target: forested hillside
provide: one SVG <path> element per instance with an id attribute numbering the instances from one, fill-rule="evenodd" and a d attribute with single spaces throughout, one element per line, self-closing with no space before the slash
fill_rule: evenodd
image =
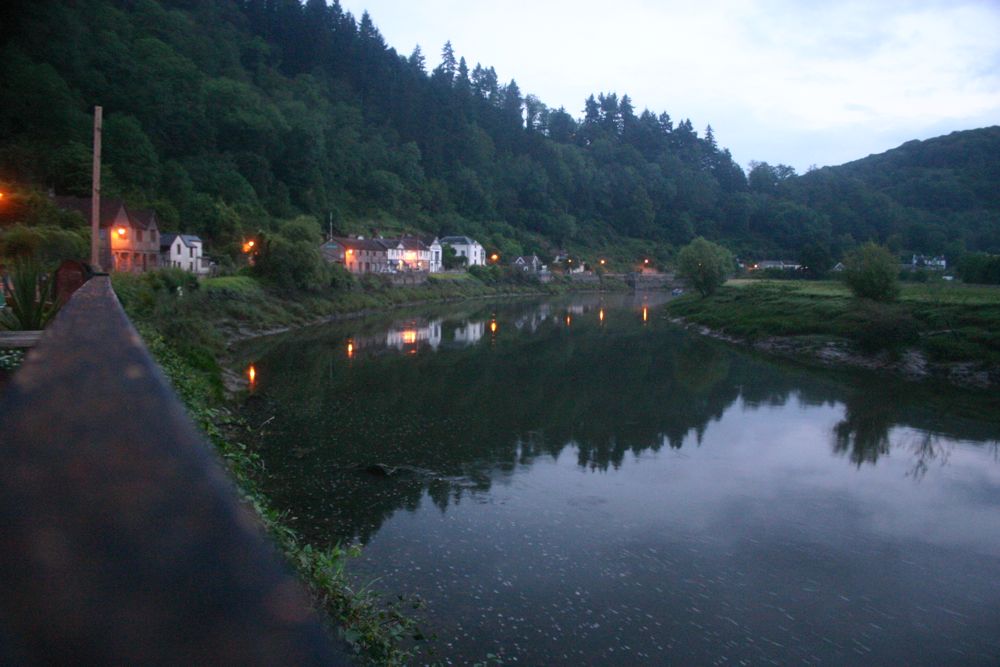
<path id="1" fill-rule="evenodd" d="M 941 252 L 950 247 L 1000 251 L 998 128 L 966 132 L 923 143 L 912 142 L 882 156 L 798 176 L 789 167 L 754 163 L 748 175 L 717 142 L 709 125 L 702 132 L 662 111 L 639 110 L 627 94 L 598 93 L 581 102 L 581 110 L 552 109 L 486 64 L 472 64 L 445 45 L 440 54 L 398 54 L 377 31 L 377 17 L 356 17 L 323 0 L 92 0 L 88 2 L 6 2 L 1 10 L 0 180 L 85 195 L 89 191 L 91 109 L 99 103 L 105 110 L 105 193 L 156 209 L 166 228 L 202 234 L 215 254 L 236 253 L 241 236 L 263 229 L 279 234 L 284 221 L 311 215 L 316 235 L 330 220 L 338 233 L 470 233 L 506 255 L 533 251 L 545 256 L 560 248 L 603 253 L 624 261 L 654 247 L 662 260 L 697 234 L 724 241 L 743 255 L 795 255 L 805 247 L 834 254 L 868 238 L 890 243 L 900 251 Z M 26 215 L 23 208 L 0 211 L 5 226 Z"/>

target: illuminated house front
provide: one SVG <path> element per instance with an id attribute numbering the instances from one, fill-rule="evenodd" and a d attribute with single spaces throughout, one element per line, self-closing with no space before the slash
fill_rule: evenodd
<path id="1" fill-rule="evenodd" d="M 157 269 L 160 265 L 160 234 L 155 212 L 147 210 L 130 211 L 122 200 L 102 197 L 99 218 L 99 259 L 102 269 L 109 271 L 138 273 Z M 91 198 L 55 197 L 55 204 L 61 208 L 79 212 L 88 222 L 91 218 Z"/>
<path id="2" fill-rule="evenodd" d="M 384 273 L 388 271 L 389 264 L 387 248 L 381 241 L 373 239 L 334 237 L 320 247 L 324 257 L 328 262 L 343 264 L 348 271 L 355 274 Z"/>
<path id="3" fill-rule="evenodd" d="M 396 239 L 376 239 L 386 247 L 389 269 L 399 272 L 404 271 L 430 271 L 432 255 L 429 247 L 419 239 L 408 237 Z"/>

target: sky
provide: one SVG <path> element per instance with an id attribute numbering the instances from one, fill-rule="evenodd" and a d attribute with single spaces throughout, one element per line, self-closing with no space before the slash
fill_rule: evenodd
<path id="1" fill-rule="evenodd" d="M 442 45 L 450 39 L 457 57 L 465 57 L 471 69 L 477 62 L 494 67 L 503 83 L 514 78 L 523 94 L 533 93 L 551 108 L 563 107 L 579 119 L 587 96 L 603 92 L 628 93 L 636 109 L 670 113 L 675 123 L 689 117 L 701 137 L 710 123 L 720 146 L 730 149 L 735 160 L 745 167 L 751 160 L 788 164 L 801 173 L 810 167 L 839 164 L 888 150 L 912 139 L 925 139 L 954 131 L 1000 124 L 1000 0 L 684 0 L 574 0 L 341 0 L 341 5 L 358 18 L 367 9 L 389 45 L 406 56 L 419 44 L 431 69 L 439 63 Z"/>

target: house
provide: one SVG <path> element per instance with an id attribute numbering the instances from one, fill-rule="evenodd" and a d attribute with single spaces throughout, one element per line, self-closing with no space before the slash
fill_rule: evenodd
<path id="1" fill-rule="evenodd" d="M 535 254 L 528 256 L 519 256 L 513 260 L 512 265 L 517 268 L 527 273 L 535 274 L 541 272 L 544 268 L 544 266 L 539 258 Z"/>
<path id="2" fill-rule="evenodd" d="M 432 256 L 430 248 L 419 239 L 410 237 L 404 237 L 397 239 L 375 239 L 386 247 L 388 268 L 395 271 L 430 271 Z"/>
<path id="3" fill-rule="evenodd" d="M 775 270 L 797 270 L 801 268 L 801 264 L 793 260 L 760 260 L 750 266 L 750 270 L 766 270 L 770 269 Z"/>
<path id="4" fill-rule="evenodd" d="M 452 247 L 455 251 L 457 256 L 466 258 L 467 266 L 482 266 L 486 264 L 486 253 L 484 247 L 476 241 L 466 236 L 447 236 L 440 239 L 442 246 L 446 245 Z"/>
<path id="5" fill-rule="evenodd" d="M 210 271 L 210 263 L 203 255 L 203 243 L 199 236 L 173 233 L 162 233 L 160 242 L 161 266 L 179 268 L 197 275 L 207 275 Z"/>
<path id="6" fill-rule="evenodd" d="M 320 247 L 324 257 L 329 263 L 341 263 L 352 273 L 359 274 L 388 272 L 389 265 L 387 248 L 381 241 L 373 239 L 334 237 Z"/>
<path id="7" fill-rule="evenodd" d="M 108 271 L 137 273 L 157 269 L 160 265 L 160 235 L 158 223 L 154 212 L 146 210 L 130 211 L 122 200 L 103 197 L 100 202 L 99 223 L 99 261 L 102 268 Z M 78 211 L 87 221 L 91 219 L 92 198 L 54 197 L 54 203 L 62 209 Z"/>
<path id="8" fill-rule="evenodd" d="M 441 271 L 443 267 L 443 249 L 439 239 L 436 237 L 427 244 L 430 254 L 429 264 L 431 273 L 436 273 Z"/>
<path id="9" fill-rule="evenodd" d="M 936 256 L 932 257 L 922 255 L 912 254 L 911 266 L 913 269 L 922 268 L 938 271 L 944 271 L 947 267 L 947 263 L 945 257 L 941 256 Z"/>

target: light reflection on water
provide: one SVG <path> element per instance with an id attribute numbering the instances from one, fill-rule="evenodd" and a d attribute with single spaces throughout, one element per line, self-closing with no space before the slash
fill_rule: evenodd
<path id="1" fill-rule="evenodd" d="M 358 577 L 379 577 L 380 590 L 420 595 L 427 601 L 426 620 L 438 656 L 465 663 L 494 653 L 529 664 L 702 664 L 720 661 L 856 664 L 996 664 L 1000 653 L 1000 476 L 995 405 L 988 400 L 863 376 L 837 376 L 771 363 L 677 331 L 641 297 L 625 302 L 597 297 L 540 304 L 491 304 L 380 321 L 361 321 L 265 342 L 250 352 L 261 370 L 258 388 L 245 407 L 256 423 L 276 415 L 262 451 L 271 494 L 312 540 L 360 539 L 366 546 Z M 366 468 L 382 463 L 390 476 L 373 476 Z M 349 339 L 356 346 L 353 360 L 343 354 Z"/>

